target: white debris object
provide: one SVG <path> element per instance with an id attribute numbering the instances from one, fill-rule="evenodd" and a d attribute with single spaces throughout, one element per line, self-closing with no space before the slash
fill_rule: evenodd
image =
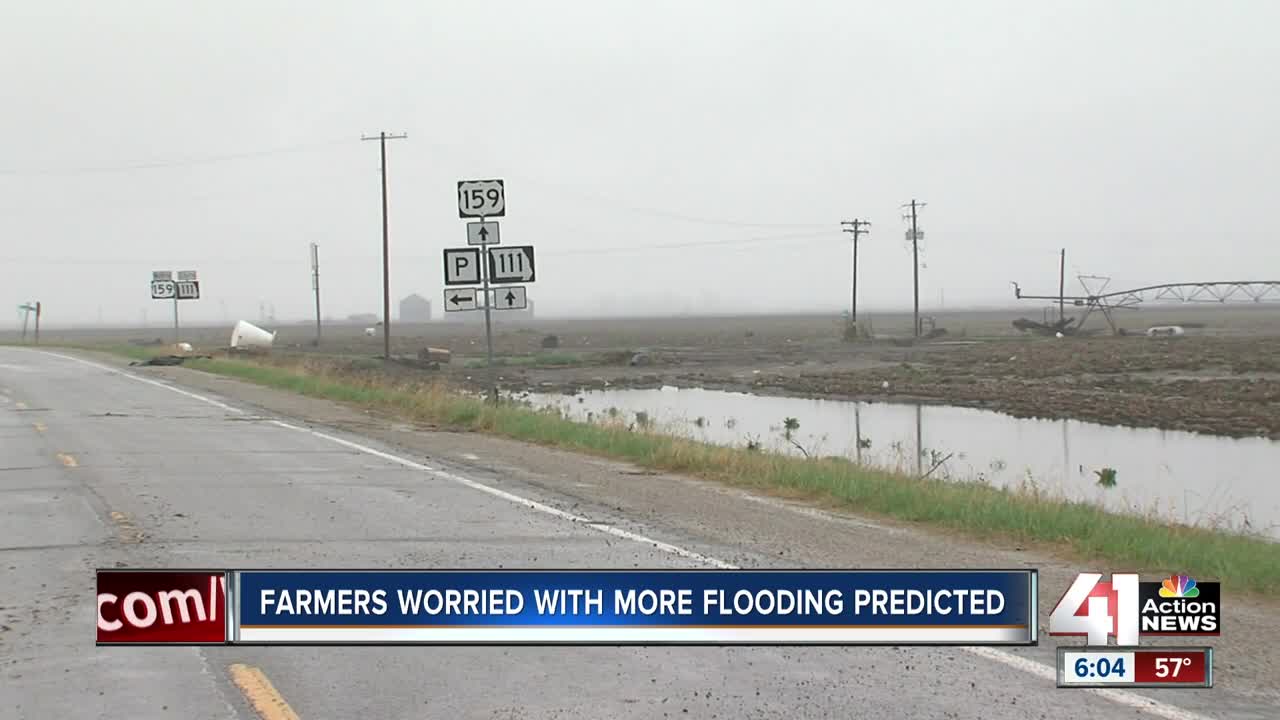
<path id="1" fill-rule="evenodd" d="M 270 348 L 274 341 L 276 334 L 262 329 L 245 321 L 241 320 L 234 327 L 229 347 L 236 348 Z"/>

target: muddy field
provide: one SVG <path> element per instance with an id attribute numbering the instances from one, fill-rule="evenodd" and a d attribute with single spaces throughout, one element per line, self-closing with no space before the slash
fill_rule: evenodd
<path id="1" fill-rule="evenodd" d="M 1028 336 L 1011 326 L 1018 316 L 1041 320 L 1039 310 L 932 313 L 936 326 L 948 332 L 930 341 L 909 342 L 910 315 L 877 314 L 863 320 L 874 338 L 844 343 L 842 318 L 832 316 L 768 316 L 545 320 L 497 323 L 495 380 L 502 388 L 571 391 L 586 387 L 651 387 L 667 384 L 789 395 L 870 400 L 910 400 L 993 409 L 1024 417 L 1072 418 L 1107 423 L 1232 435 L 1280 437 L 1280 308 L 1272 306 L 1177 306 L 1128 312 L 1118 318 L 1131 335 L 1112 336 L 1097 316 L 1086 326 L 1097 334 L 1063 338 Z M 368 337 L 356 326 L 327 326 L 321 346 L 312 346 L 313 327 L 278 325 L 277 355 L 302 353 L 367 370 L 381 369 L 417 377 L 436 377 L 476 389 L 486 386 L 483 325 L 473 321 L 394 326 L 392 352 L 403 360 L 385 368 L 374 359 L 382 352 L 382 336 Z M 45 342 L 137 344 L 173 340 L 170 328 L 45 330 Z M 181 337 L 204 350 L 225 346 L 229 327 L 185 329 Z M 427 346 L 450 349 L 453 361 L 434 369 L 416 363 L 416 352 Z M 1141 333 L 1149 326 L 1185 325 L 1185 337 L 1151 339 Z"/>

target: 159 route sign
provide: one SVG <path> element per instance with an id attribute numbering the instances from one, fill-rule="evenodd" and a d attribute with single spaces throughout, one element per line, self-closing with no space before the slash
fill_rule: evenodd
<path id="1" fill-rule="evenodd" d="M 479 180 L 461 181 L 457 182 L 459 217 L 464 218 L 482 218 L 503 217 L 505 213 L 505 197 L 503 180 L 493 179 L 491 180 Z"/>

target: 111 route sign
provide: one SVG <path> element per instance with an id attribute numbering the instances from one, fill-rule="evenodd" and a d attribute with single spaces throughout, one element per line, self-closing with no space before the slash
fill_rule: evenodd
<path id="1" fill-rule="evenodd" d="M 500 284 L 535 281 L 534 246 L 508 246 L 499 248 L 489 248 L 488 253 L 488 282 Z"/>

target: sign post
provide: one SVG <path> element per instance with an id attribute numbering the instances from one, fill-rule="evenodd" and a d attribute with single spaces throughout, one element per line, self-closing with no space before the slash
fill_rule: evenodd
<path id="1" fill-rule="evenodd" d="M 312 282 L 314 294 L 315 306 L 316 335 L 315 344 L 318 348 L 321 340 L 321 311 L 318 255 L 318 244 L 310 243 L 312 274 Z"/>

